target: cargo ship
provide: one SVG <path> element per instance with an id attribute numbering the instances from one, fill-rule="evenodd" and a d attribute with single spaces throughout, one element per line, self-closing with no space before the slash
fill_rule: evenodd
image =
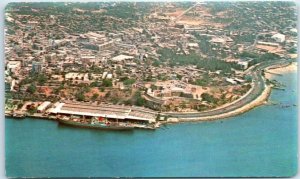
<path id="1" fill-rule="evenodd" d="M 57 118 L 58 122 L 62 124 L 76 127 L 87 128 L 99 129 L 108 130 L 131 130 L 135 128 L 133 125 L 125 123 L 114 122 L 104 121 L 98 122 L 100 121 L 95 120 L 87 121 L 83 122 L 79 120 L 72 120 L 68 118 Z"/>

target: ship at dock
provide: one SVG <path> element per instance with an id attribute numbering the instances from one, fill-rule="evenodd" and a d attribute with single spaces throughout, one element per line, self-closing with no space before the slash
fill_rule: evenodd
<path id="1" fill-rule="evenodd" d="M 154 129 L 158 127 L 156 120 L 157 116 L 157 112 L 144 108 L 133 106 L 126 106 L 106 104 L 97 105 L 93 104 L 81 103 L 67 102 L 62 103 L 55 103 L 50 110 L 48 110 L 49 115 L 55 115 L 58 121 L 63 124 L 71 125 L 75 127 L 95 128 L 100 129 L 124 130 L 128 130 L 136 128 L 149 129 Z"/>
<path id="2" fill-rule="evenodd" d="M 60 124 L 76 127 L 85 128 L 97 129 L 110 130 L 131 130 L 135 128 L 133 124 L 132 126 L 130 123 L 110 122 L 105 118 L 100 117 L 98 118 L 92 118 L 91 120 L 77 119 L 72 119 L 64 117 L 57 119 Z"/>
<path id="3" fill-rule="evenodd" d="M 24 116 L 53 120 L 65 125 L 76 127 L 87 128 L 110 130 L 131 130 L 136 128 L 143 129 L 155 129 L 160 126 L 160 122 L 157 121 L 158 117 L 159 116 L 157 112 L 152 110 L 141 107 L 133 106 L 116 105 L 108 104 L 100 104 L 79 102 L 67 101 L 53 103 L 48 101 L 43 102 L 25 102 L 23 106 L 17 111 Z M 33 107 L 36 109 L 36 113 L 30 113 L 25 109 Z M 8 116 L 15 117 L 18 117 L 14 115 L 11 115 L 16 113 L 9 112 L 5 114 Z"/>

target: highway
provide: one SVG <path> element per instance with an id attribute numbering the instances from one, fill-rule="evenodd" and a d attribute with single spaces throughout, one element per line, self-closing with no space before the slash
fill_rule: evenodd
<path id="1" fill-rule="evenodd" d="M 206 111 L 195 113 L 176 113 L 170 112 L 171 113 L 166 112 L 161 114 L 163 115 L 174 118 L 182 118 L 180 119 L 189 118 L 195 118 L 206 117 L 224 114 L 233 111 L 242 107 L 248 104 L 254 100 L 259 97 L 264 90 L 266 86 L 265 81 L 262 75 L 262 71 L 266 68 L 271 66 L 283 64 L 292 61 L 284 60 L 279 60 L 275 61 L 269 61 L 262 63 L 254 68 L 249 73 L 252 77 L 252 85 L 254 85 L 251 92 L 249 93 L 240 100 L 238 100 L 230 105 L 222 108 L 223 107 L 213 110 Z"/>

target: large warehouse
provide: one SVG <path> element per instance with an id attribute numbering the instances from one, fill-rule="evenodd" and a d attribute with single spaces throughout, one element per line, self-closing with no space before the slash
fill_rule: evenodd
<path id="1" fill-rule="evenodd" d="M 152 110 L 140 107 L 132 106 L 113 105 L 107 104 L 95 105 L 95 104 L 72 102 L 66 102 L 64 103 L 55 103 L 54 106 L 48 111 L 52 114 L 61 115 L 72 115 L 88 117 L 102 117 L 110 119 L 135 121 L 153 123 L 156 121 L 157 114 L 158 113 Z"/>

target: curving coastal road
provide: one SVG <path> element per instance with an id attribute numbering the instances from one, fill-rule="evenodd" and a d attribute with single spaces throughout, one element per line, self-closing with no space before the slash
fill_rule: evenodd
<path id="1" fill-rule="evenodd" d="M 197 113 L 168 113 L 162 113 L 162 115 L 165 115 L 169 117 L 176 118 L 182 118 L 180 119 L 189 118 L 194 118 L 209 117 L 223 114 L 231 112 L 244 106 L 248 104 L 260 96 L 266 87 L 265 80 L 262 75 L 262 70 L 263 70 L 268 67 L 276 65 L 279 65 L 283 63 L 292 62 L 288 60 L 280 60 L 278 61 L 270 61 L 264 62 L 257 66 L 252 69 L 249 73 L 252 77 L 252 85 L 254 85 L 251 92 L 249 93 L 240 100 L 238 100 L 230 105 L 222 108 L 214 109 L 216 110 L 205 111 Z"/>

